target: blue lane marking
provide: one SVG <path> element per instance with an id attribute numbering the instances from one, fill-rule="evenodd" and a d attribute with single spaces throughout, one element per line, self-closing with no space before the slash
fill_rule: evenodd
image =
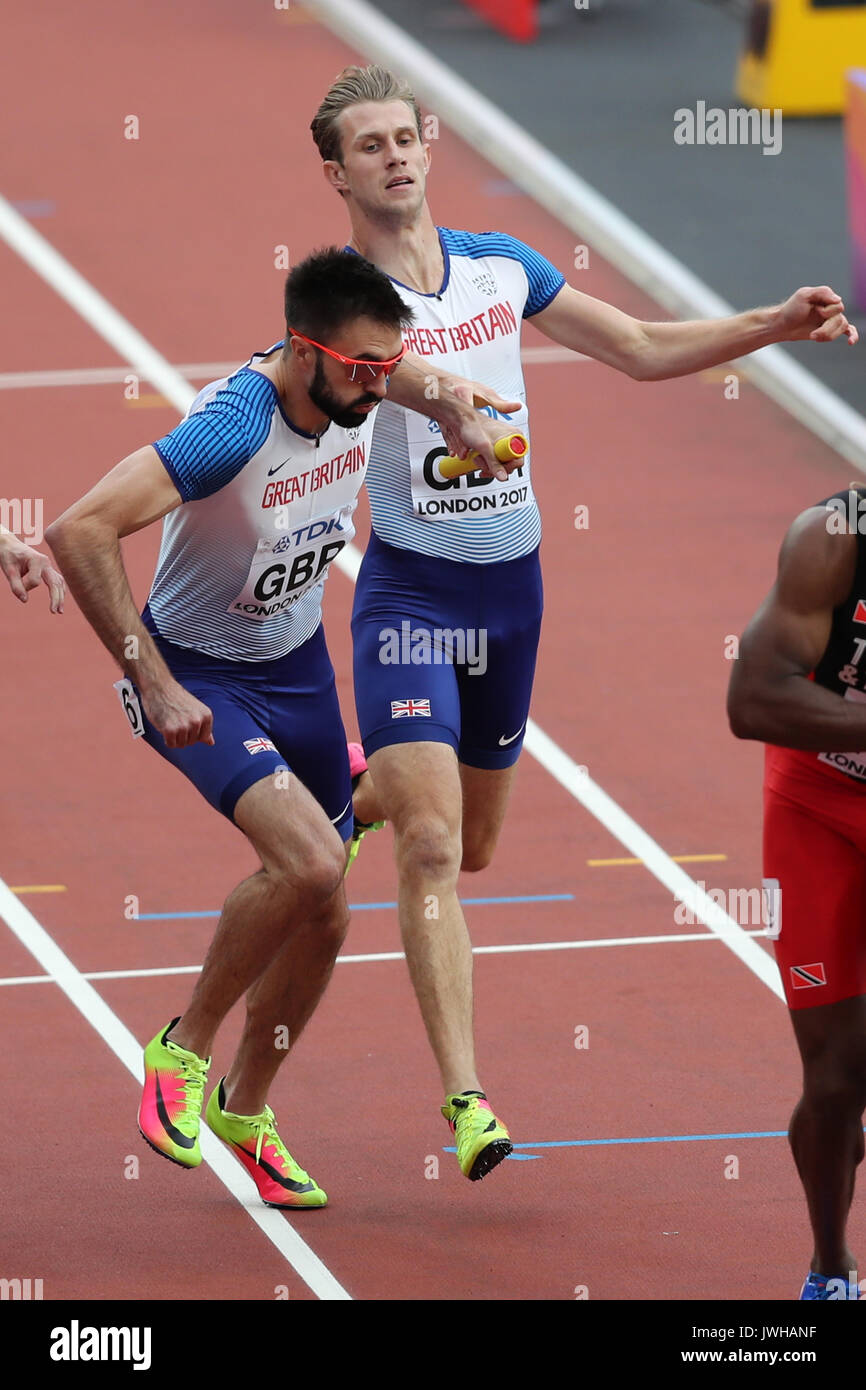
<path id="1" fill-rule="evenodd" d="M 574 901 L 574 894 L 543 894 L 535 895 L 475 898 L 461 898 L 461 903 L 465 905 L 487 905 Z M 199 911 L 166 912 L 156 913 L 140 913 L 137 920 L 171 920 L 219 917 L 220 909 Z M 349 904 L 350 910 L 354 911 L 396 909 L 398 904 L 394 901 Z"/>
<path id="2" fill-rule="evenodd" d="M 56 211 L 55 201 L 42 199 L 43 200 L 18 200 L 12 202 L 12 206 L 23 216 L 27 218 L 36 218 L 54 215 Z"/>
<path id="3" fill-rule="evenodd" d="M 786 1131 L 756 1131 L 704 1134 L 630 1137 L 599 1139 L 588 1139 L 569 1141 L 548 1141 L 536 1143 L 519 1143 L 514 1145 L 515 1150 L 522 1149 L 554 1149 L 558 1148 L 663 1143 L 730 1140 L 775 1137 L 787 1137 Z M 508 1157 L 519 1161 L 539 1156 L 535 1154 L 522 1154 L 514 1152 Z M 456 1153 L 456 1148 L 447 1146 L 442 1151 Z"/>
<path id="4" fill-rule="evenodd" d="M 570 901 L 574 899 L 574 894 L 543 894 L 535 895 L 471 898 L 461 898 L 460 902 L 464 905 L 480 905 L 513 904 L 545 902 Z M 381 903 L 350 904 L 350 909 L 355 911 L 394 908 L 399 905 L 395 902 L 379 902 Z"/>
<path id="5" fill-rule="evenodd" d="M 206 911 L 167 912 L 161 913 L 140 913 L 136 920 L 168 920 L 219 917 L 220 910 Z"/>
<path id="6" fill-rule="evenodd" d="M 599 1146 L 605 1145 L 703 1141 L 777 1137 L 787 1136 L 787 1131 L 763 1131 L 705 1134 L 631 1137 L 569 1141 L 558 1141 L 521 1144 L 514 1146 L 520 1148 L 553 1148 Z"/>

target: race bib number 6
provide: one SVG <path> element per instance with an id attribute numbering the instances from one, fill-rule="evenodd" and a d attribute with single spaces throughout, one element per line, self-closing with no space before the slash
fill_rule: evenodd
<path id="1" fill-rule="evenodd" d="M 138 696 L 132 683 L 127 677 L 113 684 L 117 692 L 123 709 L 128 720 L 133 737 L 142 737 L 144 733 L 144 727 L 142 711 Z"/>

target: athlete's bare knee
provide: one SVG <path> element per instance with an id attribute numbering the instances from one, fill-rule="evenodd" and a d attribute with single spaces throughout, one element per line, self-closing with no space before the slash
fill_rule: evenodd
<path id="1" fill-rule="evenodd" d="M 453 875 L 455 879 L 459 866 L 459 845 L 444 819 L 434 816 L 412 818 L 396 831 L 396 854 L 400 872 L 425 880 L 441 880 Z"/>
<path id="2" fill-rule="evenodd" d="M 342 883 L 345 866 L 343 850 L 338 840 L 336 845 L 318 843 L 295 847 L 293 854 L 281 858 L 267 869 L 271 883 L 278 894 L 287 898 L 302 900 L 307 911 L 323 910 L 338 891 Z"/>
<path id="3" fill-rule="evenodd" d="M 819 1057 L 807 1060 L 804 1064 L 803 1102 L 809 1109 L 826 1114 L 861 1115 L 866 1107 L 866 1043 L 847 1040 L 823 1051 Z"/>
<path id="4" fill-rule="evenodd" d="M 309 891 L 316 899 L 324 904 L 329 904 L 342 885 L 344 873 L 344 864 L 342 847 L 339 843 L 336 847 L 321 848 L 305 867 L 305 879 L 309 885 Z"/>
<path id="5" fill-rule="evenodd" d="M 495 848 L 495 841 L 491 839 L 468 843 L 464 841 L 461 871 L 473 873 L 487 868 L 492 860 Z"/>

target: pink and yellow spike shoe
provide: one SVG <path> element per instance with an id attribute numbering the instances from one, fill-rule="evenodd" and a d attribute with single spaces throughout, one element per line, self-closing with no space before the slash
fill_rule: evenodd
<path id="1" fill-rule="evenodd" d="M 168 1034 L 180 1019 L 176 1018 L 147 1045 L 144 1055 L 145 1080 L 138 1118 L 140 1132 L 148 1144 L 157 1152 L 171 1161 L 188 1168 L 199 1166 L 202 1160 L 199 1144 L 200 1118 L 206 1078 L 210 1064 L 167 1038 Z"/>
<path id="2" fill-rule="evenodd" d="M 238 1157 L 253 1179 L 265 1206 L 299 1209 L 325 1207 L 328 1196 L 293 1159 L 277 1133 L 273 1111 L 267 1105 L 261 1114 L 253 1116 L 238 1115 L 225 1110 L 224 1077 L 210 1096 L 205 1116 L 207 1125 Z"/>
<path id="3" fill-rule="evenodd" d="M 344 876 L 347 875 L 356 857 L 365 834 L 369 831 L 377 831 L 383 828 L 387 822 L 383 820 L 367 823 L 361 822 L 355 815 L 351 841 Z M 368 769 L 367 762 L 363 747 L 360 743 L 348 743 L 347 748 L 349 756 L 350 772 L 353 792 L 356 790 L 361 777 Z"/>
<path id="4" fill-rule="evenodd" d="M 354 788 L 363 773 L 369 769 L 362 744 L 350 741 L 347 745 L 350 767 L 350 775 Z"/>

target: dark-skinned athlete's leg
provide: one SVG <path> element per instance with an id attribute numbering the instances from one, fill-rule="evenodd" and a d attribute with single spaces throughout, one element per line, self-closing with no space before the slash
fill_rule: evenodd
<path id="1" fill-rule="evenodd" d="M 866 997 L 861 996 L 817 1007 L 790 1011 L 803 1066 L 803 1093 L 790 1122 L 789 1139 L 807 1201 L 814 1240 L 811 1271 L 827 1278 L 856 1281 L 857 1261 L 846 1242 L 847 1219 L 854 1192 L 856 1170 L 864 1156 L 863 1114 L 866 1109 Z"/>
<path id="2" fill-rule="evenodd" d="M 857 1261 L 847 1243 L 846 1232 L 857 1167 L 864 1158 L 863 1115 L 866 1104 L 866 940 L 862 908 L 866 887 L 866 802 L 861 787 L 797 776 L 797 767 L 787 771 L 768 758 L 770 769 L 764 791 L 764 880 L 776 901 L 770 931 L 802 1064 L 802 1094 L 790 1121 L 789 1141 L 805 1194 L 813 1238 L 811 1265 L 799 1297 L 804 1300 L 855 1299 L 859 1297 Z"/>

